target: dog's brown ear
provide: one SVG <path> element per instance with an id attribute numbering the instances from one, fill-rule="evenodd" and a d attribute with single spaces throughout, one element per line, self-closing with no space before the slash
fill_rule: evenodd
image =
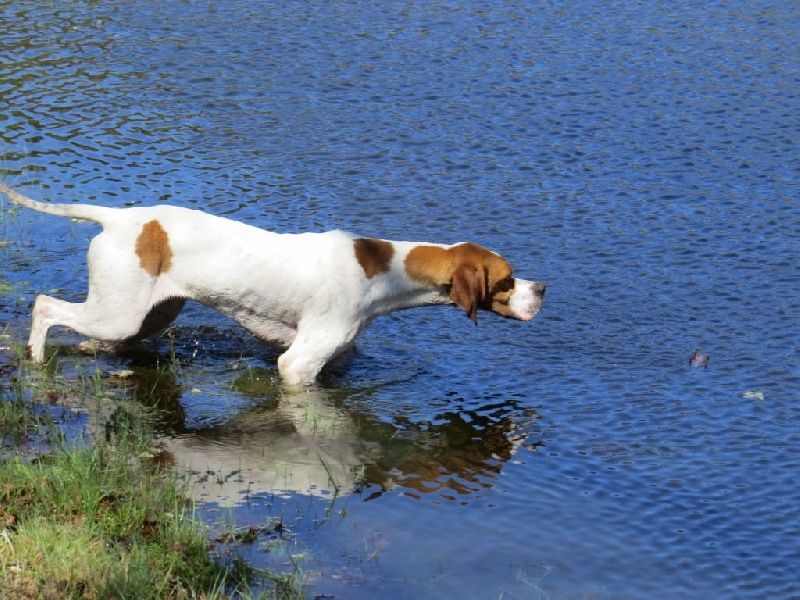
<path id="1" fill-rule="evenodd" d="M 484 270 L 471 265 L 462 265 L 454 272 L 450 293 L 450 298 L 460 307 L 465 310 L 469 318 L 477 325 L 477 312 L 478 308 L 482 303 L 486 295 L 487 289 L 486 274 Z"/>

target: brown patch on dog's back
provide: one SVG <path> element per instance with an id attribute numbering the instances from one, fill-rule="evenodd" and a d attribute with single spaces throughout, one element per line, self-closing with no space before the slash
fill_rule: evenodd
<path id="1" fill-rule="evenodd" d="M 378 275 L 389 271 L 392 258 L 394 255 L 394 247 L 391 242 L 375 239 L 360 238 L 354 240 L 354 247 L 356 259 L 365 272 L 366 276 L 370 279 Z"/>
<path id="2" fill-rule="evenodd" d="M 167 233 L 157 220 L 152 220 L 144 225 L 136 241 L 135 251 L 140 260 L 140 266 L 147 272 L 154 277 L 166 272 L 171 268 L 172 253 Z"/>

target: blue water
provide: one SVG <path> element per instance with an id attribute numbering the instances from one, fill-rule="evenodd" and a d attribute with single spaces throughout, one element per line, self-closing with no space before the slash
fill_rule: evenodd
<path id="1" fill-rule="evenodd" d="M 800 201 L 800 13 L 792 3 L 774 1 L 690 3 L 414 2 L 279 3 L 91 2 L 44 3 L 21 0 L 5 6 L 0 31 L 0 172 L 4 181 L 39 199 L 112 205 L 176 203 L 285 232 L 342 228 L 367 236 L 442 242 L 472 240 L 506 255 L 521 276 L 549 283 L 543 311 L 529 324 L 482 317 L 477 328 L 455 308 L 416 310 L 380 319 L 360 337 L 359 352 L 303 398 L 283 398 L 274 383 L 275 358 L 233 324 L 207 310 L 191 306 L 176 324 L 173 349 L 183 363 L 180 378 L 165 385 L 170 417 L 161 425 L 178 462 L 207 463 L 217 475 L 199 493 L 211 518 L 232 509 L 238 523 L 262 523 L 281 514 L 292 532 L 279 553 L 268 536 L 243 550 L 254 564 L 285 568 L 299 562 L 308 575 L 309 593 L 345 598 L 800 598 L 800 514 L 797 510 L 800 420 Z M 51 290 L 76 301 L 86 291 L 84 252 L 94 227 L 20 211 L 0 215 L 0 276 L 15 287 L 0 297 L 0 331 L 23 339 L 34 293 Z M 707 369 L 688 365 L 694 349 L 711 356 Z M 53 332 L 51 343 L 67 347 L 78 340 L 67 332 Z M 171 342 L 162 338 L 151 349 L 168 355 Z M 119 368 L 120 359 L 100 359 L 103 369 Z M 335 496 L 327 475 L 342 482 Z"/>

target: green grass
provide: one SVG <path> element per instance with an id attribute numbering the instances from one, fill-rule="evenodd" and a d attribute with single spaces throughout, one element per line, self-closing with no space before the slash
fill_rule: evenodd
<path id="1" fill-rule="evenodd" d="M 24 377 L 17 368 L 0 362 L 0 597 L 7 599 L 52 598 L 79 599 L 100 598 L 135 599 L 252 597 L 249 584 L 258 576 L 274 585 L 265 597 L 302 598 L 301 583 L 281 576 L 256 573 L 239 558 L 212 559 L 212 544 L 206 527 L 194 518 L 192 505 L 186 501 L 183 488 L 175 474 L 157 467 L 151 459 L 152 437 L 140 408 L 130 412 L 120 407 L 112 414 L 113 427 L 106 427 L 103 440 L 64 440 L 52 411 L 41 407 L 56 394 L 63 394 L 63 383 L 48 382 L 48 376 Z M 94 394 L 96 382 L 88 388 Z"/>
<path id="2" fill-rule="evenodd" d="M 5 294 L 11 293 L 14 289 L 12 284 L 2 278 L 2 273 L 0 273 L 0 295 Z M 2 245 L 2 241 L 0 241 L 0 248 Z"/>
<path id="3" fill-rule="evenodd" d="M 209 543 L 203 528 L 192 519 L 192 514 L 174 480 L 137 457 L 135 444 L 125 440 L 115 445 L 96 445 L 69 450 L 59 449 L 34 458 L 18 455 L 6 458 L 0 470 L 0 523 L 4 523 L 3 542 L 0 546 L 0 585 L 7 597 L 46 597 L 53 592 L 64 598 L 112 598 L 219 597 L 226 587 L 246 584 L 246 579 L 231 581 L 229 577 L 235 570 L 208 560 Z"/>

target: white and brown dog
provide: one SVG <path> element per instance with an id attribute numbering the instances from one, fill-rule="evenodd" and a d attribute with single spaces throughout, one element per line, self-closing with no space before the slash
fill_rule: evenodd
<path id="1" fill-rule="evenodd" d="M 478 309 L 525 321 L 533 319 L 541 307 L 546 285 L 516 278 L 506 259 L 473 243 L 446 245 L 359 238 L 343 232 L 278 234 L 196 210 L 170 206 L 115 208 L 76 204 L 49 204 L 31 200 L 0 183 L 0 189 L 14 202 L 37 211 L 97 222 L 104 230 L 91 241 L 88 252 L 89 288 L 85 303 L 71 303 L 41 294 L 36 298 L 28 350 L 33 361 L 43 362 L 47 332 L 53 325 L 65 326 L 94 339 L 110 342 L 132 341 L 152 335 L 169 325 L 190 298 L 230 316 L 263 341 L 288 349 L 278 359 L 279 374 L 290 386 L 313 383 L 323 366 L 344 350 L 375 317 L 396 310 L 434 304 L 457 304 L 476 324 Z"/>

